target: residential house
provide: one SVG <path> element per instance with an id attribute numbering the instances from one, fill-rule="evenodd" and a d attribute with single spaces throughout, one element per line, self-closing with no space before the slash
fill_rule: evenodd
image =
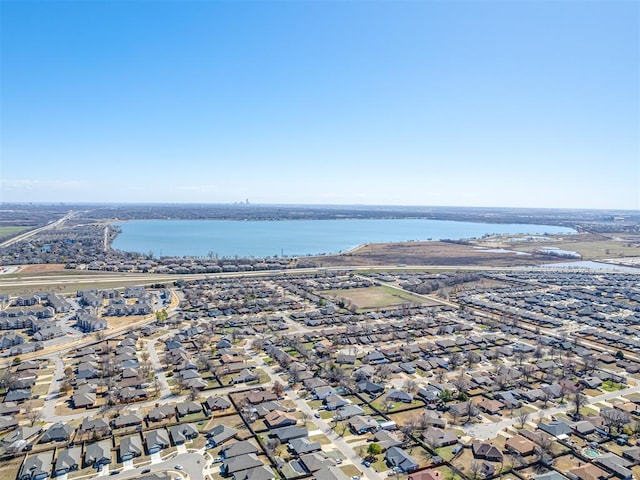
<path id="1" fill-rule="evenodd" d="M 134 426 L 141 425 L 143 421 L 143 419 L 140 415 L 136 414 L 124 414 L 116 418 L 111 422 L 112 428 L 116 429 L 130 427 Z"/>
<path id="2" fill-rule="evenodd" d="M 273 410 L 264 417 L 265 423 L 269 429 L 278 428 L 297 424 L 297 420 L 296 416 L 290 413 L 277 410 Z"/>
<path id="3" fill-rule="evenodd" d="M 402 443 L 400 439 L 393 433 L 386 430 L 381 430 L 374 432 L 374 441 L 378 443 L 382 449 L 383 452 L 392 447 L 401 445 Z"/>
<path id="4" fill-rule="evenodd" d="M 224 475 L 234 475 L 239 472 L 259 467 L 263 465 L 260 459 L 253 453 L 246 454 L 224 459 L 220 468 L 221 473 Z"/>
<path id="5" fill-rule="evenodd" d="M 435 448 L 439 448 L 445 446 L 452 445 L 458 442 L 458 437 L 453 431 L 449 430 L 445 430 L 438 428 L 434 427 L 430 427 L 422 433 L 422 437 L 427 444 Z"/>
<path id="6" fill-rule="evenodd" d="M 563 439 L 570 435 L 572 431 L 571 426 L 567 423 L 563 421 L 559 420 L 560 421 L 542 422 L 538 422 L 537 428 L 559 439 Z"/>
<path id="7" fill-rule="evenodd" d="M 384 386 L 372 382 L 368 380 L 361 380 L 357 385 L 360 392 L 366 393 L 370 395 L 376 395 L 384 392 Z"/>
<path id="8" fill-rule="evenodd" d="M 292 439 L 288 444 L 288 450 L 292 453 L 299 456 L 302 455 L 315 452 L 321 450 L 321 445 L 317 442 L 312 442 L 307 438 L 302 438 Z"/>
<path id="9" fill-rule="evenodd" d="M 337 394 L 333 394 L 324 398 L 323 402 L 325 405 L 327 410 L 332 411 L 330 410 L 335 410 L 348 404 L 350 402 Z"/>
<path id="10" fill-rule="evenodd" d="M 132 436 L 128 436 L 121 439 L 119 447 L 119 455 L 122 462 L 127 461 L 140 456 L 143 454 L 143 449 L 141 437 L 138 435 L 134 435 Z"/>
<path id="11" fill-rule="evenodd" d="M 397 468 L 401 471 L 407 473 L 412 471 L 418 468 L 419 464 L 417 461 L 412 458 L 409 454 L 399 447 L 394 446 L 388 449 L 385 453 L 385 460 L 387 464 L 391 467 Z"/>
<path id="12" fill-rule="evenodd" d="M 571 480 L 605 480 L 609 478 L 610 474 L 606 471 L 596 465 L 592 463 L 585 463 L 566 472 Z"/>
<path id="13" fill-rule="evenodd" d="M 332 466 L 336 465 L 335 461 L 326 457 L 322 452 L 314 452 L 301 455 L 297 461 L 298 465 L 305 471 L 309 473 L 312 473 L 326 467 Z"/>
<path id="14" fill-rule="evenodd" d="M 86 467 L 92 466 L 97 469 L 100 466 L 109 464 L 111 461 L 111 440 L 109 439 L 85 445 L 84 461 Z"/>
<path id="15" fill-rule="evenodd" d="M 235 437 L 237 435 L 237 431 L 232 428 L 222 424 L 218 424 L 209 431 L 207 435 L 210 443 L 216 446 L 220 445 L 230 439 Z"/>
<path id="16" fill-rule="evenodd" d="M 153 454 L 170 447 L 170 440 L 168 431 L 164 427 L 159 429 L 153 430 L 145 433 L 144 438 L 146 447 L 149 454 Z"/>
<path id="17" fill-rule="evenodd" d="M 351 404 L 343 407 L 337 410 L 335 417 L 338 420 L 346 420 L 354 416 L 359 415 L 364 415 L 364 410 L 360 406 Z"/>
<path id="18" fill-rule="evenodd" d="M 484 442 L 479 440 L 475 440 L 472 445 L 472 450 L 474 457 L 485 460 L 496 462 L 503 462 L 503 455 L 500 449 L 490 443 Z"/>
<path id="19" fill-rule="evenodd" d="M 80 468 L 82 460 L 81 451 L 81 446 L 76 446 L 61 450 L 60 450 L 56 459 L 53 472 L 56 477 L 65 475 Z"/>
<path id="20" fill-rule="evenodd" d="M 192 414 L 201 413 L 202 411 L 202 404 L 195 402 L 185 402 L 177 404 L 176 409 L 178 416 L 181 417 Z"/>
<path id="21" fill-rule="evenodd" d="M 291 440 L 296 438 L 307 437 L 308 435 L 308 431 L 305 427 L 293 426 L 281 427 L 283 428 L 274 429 L 269 431 L 269 437 L 273 438 L 277 438 L 281 443 L 287 443 Z"/>
<path id="22" fill-rule="evenodd" d="M 536 449 L 536 444 L 532 441 L 520 435 L 516 435 L 508 439 L 505 444 L 505 448 L 510 451 L 514 452 L 524 457 L 525 457 L 534 453 Z"/>
<path id="23" fill-rule="evenodd" d="M 348 422 L 350 430 L 355 434 L 360 435 L 369 432 L 377 430 L 379 425 L 375 419 L 368 415 L 357 415 L 350 418 Z"/>
<path id="24" fill-rule="evenodd" d="M 192 424 L 188 423 L 189 424 L 182 424 L 173 426 L 168 429 L 172 440 L 175 446 L 180 445 L 184 443 L 188 440 L 192 440 L 196 438 L 199 433 L 196 427 Z"/>
<path id="25" fill-rule="evenodd" d="M 18 480 L 45 480 L 49 475 L 53 460 L 53 450 L 49 450 L 33 455 L 28 455 L 23 462 L 17 477 Z"/>
<path id="26" fill-rule="evenodd" d="M 69 425 L 63 424 L 59 422 L 54 424 L 44 433 L 39 442 L 39 443 L 58 442 L 68 442 L 70 438 L 74 431 L 74 428 Z"/>
<path id="27" fill-rule="evenodd" d="M 409 393 L 402 390 L 396 389 L 391 389 L 387 394 L 386 399 L 390 401 L 396 401 L 406 403 L 411 403 L 413 400 L 413 395 Z"/>
<path id="28" fill-rule="evenodd" d="M 208 397 L 204 404 L 205 408 L 211 411 L 225 410 L 231 407 L 231 402 L 225 398 L 217 396 L 219 397 Z"/>
<path id="29" fill-rule="evenodd" d="M 165 405 L 160 405 L 148 412 L 147 416 L 147 420 L 151 422 L 158 422 L 162 421 L 166 419 L 170 419 L 176 416 L 176 408 L 171 404 L 163 404 Z"/>
<path id="30" fill-rule="evenodd" d="M 439 471 L 432 469 L 426 469 L 428 470 L 423 470 L 415 472 L 409 475 L 408 480 L 445 480 L 444 475 Z"/>
<path id="31" fill-rule="evenodd" d="M 252 453 L 255 454 L 259 452 L 259 450 L 254 444 L 247 440 L 245 440 L 236 442 L 224 447 L 220 451 L 220 456 L 223 458 L 232 458 L 237 456 L 244 455 Z"/>

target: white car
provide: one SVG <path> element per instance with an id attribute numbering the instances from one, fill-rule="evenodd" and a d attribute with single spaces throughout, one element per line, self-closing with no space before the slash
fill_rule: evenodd
<path id="1" fill-rule="evenodd" d="M 182 465 L 178 464 L 176 464 L 174 468 L 178 470 L 182 470 L 183 469 Z"/>

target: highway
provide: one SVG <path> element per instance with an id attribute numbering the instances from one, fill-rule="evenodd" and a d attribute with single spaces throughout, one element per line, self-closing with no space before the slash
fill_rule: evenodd
<path id="1" fill-rule="evenodd" d="M 69 211 L 67 214 L 58 220 L 43 226 L 18 235 L 0 244 L 0 248 L 8 247 L 13 244 L 27 239 L 37 234 L 47 230 L 61 226 L 65 222 L 77 214 L 73 211 Z"/>

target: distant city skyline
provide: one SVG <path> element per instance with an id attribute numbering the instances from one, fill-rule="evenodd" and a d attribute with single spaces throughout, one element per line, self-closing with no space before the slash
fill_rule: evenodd
<path id="1" fill-rule="evenodd" d="M 0 2 L 0 202 L 196 203 L 308 204 L 620 209 L 640 210 L 640 4 L 634 1 L 286 2 L 63 2 L 10 0 Z"/>

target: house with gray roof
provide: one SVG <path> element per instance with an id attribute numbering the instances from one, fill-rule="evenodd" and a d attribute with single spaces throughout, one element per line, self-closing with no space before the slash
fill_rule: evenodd
<path id="1" fill-rule="evenodd" d="M 224 459 L 220 468 L 221 473 L 228 475 L 233 475 L 239 472 L 255 468 L 263 465 L 259 458 L 253 453 L 252 453 Z"/>
<path id="2" fill-rule="evenodd" d="M 168 431 L 164 428 L 157 429 L 144 433 L 144 439 L 148 454 L 156 453 L 164 449 L 169 448 L 171 444 Z"/>
<path id="3" fill-rule="evenodd" d="M 15 389 L 9 391 L 5 396 L 4 402 L 14 402 L 19 403 L 31 399 L 31 389 Z"/>
<path id="4" fill-rule="evenodd" d="M 321 445 L 317 442 L 311 442 L 308 438 L 304 437 L 302 438 L 292 439 L 288 444 L 288 448 L 290 452 L 296 455 L 303 455 L 309 453 L 315 452 L 321 450 Z"/>
<path id="5" fill-rule="evenodd" d="M 568 478 L 561 474 L 555 471 L 550 471 L 544 474 L 534 475 L 533 479 L 536 480 L 568 480 Z"/>
<path id="6" fill-rule="evenodd" d="M 374 439 L 382 449 L 383 452 L 392 447 L 397 446 L 402 444 L 401 440 L 393 433 L 386 430 L 379 430 L 374 433 Z"/>
<path id="7" fill-rule="evenodd" d="M 359 435 L 376 430 L 379 425 L 377 421 L 372 417 L 368 415 L 356 415 L 358 416 L 351 417 L 348 422 L 350 430 L 355 434 Z"/>
<path id="8" fill-rule="evenodd" d="M 413 395 L 409 393 L 402 390 L 396 389 L 391 389 L 387 394 L 386 399 L 392 401 L 397 401 L 405 403 L 411 403 L 413 400 Z"/>
<path id="9" fill-rule="evenodd" d="M 94 468 L 98 468 L 100 466 L 109 464 L 111 461 L 111 440 L 108 439 L 86 445 L 84 456 L 85 467 L 93 466 Z"/>
<path id="10" fill-rule="evenodd" d="M 81 453 L 81 446 L 76 446 L 58 451 L 58 455 L 56 459 L 53 471 L 55 476 L 61 476 L 70 472 L 78 470 L 80 468 L 82 460 Z"/>
<path id="11" fill-rule="evenodd" d="M 567 423 L 563 421 L 559 420 L 560 421 L 542 422 L 538 422 L 537 428 L 555 437 L 560 439 L 565 438 L 570 435 L 572 431 L 571 426 Z"/>
<path id="12" fill-rule="evenodd" d="M 349 480 L 349 477 L 339 468 L 335 466 L 327 466 L 314 473 L 312 478 L 315 480 Z"/>
<path id="13" fill-rule="evenodd" d="M 222 424 L 214 426 L 207 434 L 209 440 L 213 445 L 218 446 L 237 435 L 237 430 Z"/>
<path id="14" fill-rule="evenodd" d="M 134 426 L 141 425 L 143 421 L 143 419 L 140 415 L 136 414 L 124 414 L 126 415 L 121 415 L 112 421 L 112 426 L 114 429 Z"/>
<path id="15" fill-rule="evenodd" d="M 231 402 L 227 399 L 223 397 L 218 396 L 218 397 L 208 397 L 204 404 L 207 409 L 211 411 L 225 410 L 231 407 Z"/>
<path id="16" fill-rule="evenodd" d="M 119 454 L 121 462 L 127 461 L 140 456 L 143 454 L 143 448 L 142 441 L 140 435 L 135 435 L 131 436 L 128 436 L 121 439 L 119 447 Z"/>
<path id="17" fill-rule="evenodd" d="M 202 404 L 195 402 L 185 402 L 177 404 L 176 408 L 179 418 L 190 414 L 198 413 L 202 413 Z"/>
<path id="18" fill-rule="evenodd" d="M 445 446 L 451 445 L 457 443 L 458 439 L 456 433 L 450 430 L 445 430 L 434 427 L 430 427 L 421 434 L 426 443 L 430 446 L 438 448 Z"/>
<path id="19" fill-rule="evenodd" d="M 53 450 L 49 450 L 33 455 L 28 455 L 22 465 L 18 476 L 18 480 L 43 480 L 47 478 L 51 469 L 53 460 Z"/>
<path id="20" fill-rule="evenodd" d="M 385 462 L 391 467 L 395 467 L 406 473 L 410 472 L 418 468 L 419 463 L 415 460 L 406 452 L 402 449 L 398 447 L 394 446 L 389 448 L 385 453 Z"/>
<path id="21" fill-rule="evenodd" d="M 54 424 L 44 433 L 39 442 L 39 443 L 58 442 L 68 442 L 70 438 L 74 431 L 74 428 L 68 425 L 64 424 L 58 422 Z"/>
<path id="22" fill-rule="evenodd" d="M 236 442 L 222 448 L 220 452 L 221 457 L 226 458 L 232 458 L 237 456 L 244 455 L 252 453 L 256 454 L 259 450 L 254 444 L 247 440 Z"/>
<path id="23" fill-rule="evenodd" d="M 183 443 L 188 440 L 192 440 L 197 437 L 199 433 L 197 429 L 194 425 L 189 423 L 189 424 L 176 425 L 169 428 L 169 432 L 174 445 L 179 445 Z"/>
<path id="24" fill-rule="evenodd" d="M 308 435 L 308 431 L 305 427 L 293 426 L 287 426 L 280 428 L 274 429 L 269 431 L 268 435 L 272 438 L 277 438 L 282 443 L 287 443 L 291 440 L 296 438 L 307 437 Z"/>
<path id="25" fill-rule="evenodd" d="M 168 418 L 172 418 L 176 416 L 176 410 L 173 404 L 165 404 L 164 405 L 160 405 L 148 412 L 147 417 L 148 421 L 153 422 L 158 422 L 164 420 Z"/>
<path id="26" fill-rule="evenodd" d="M 275 480 L 276 476 L 272 470 L 268 467 L 264 465 L 250 469 L 241 471 L 234 474 L 234 480 Z"/>
<path id="27" fill-rule="evenodd" d="M 359 406 L 350 404 L 338 409 L 336 413 L 335 418 L 339 420 L 344 420 L 348 419 L 357 415 L 364 415 L 364 410 Z"/>

